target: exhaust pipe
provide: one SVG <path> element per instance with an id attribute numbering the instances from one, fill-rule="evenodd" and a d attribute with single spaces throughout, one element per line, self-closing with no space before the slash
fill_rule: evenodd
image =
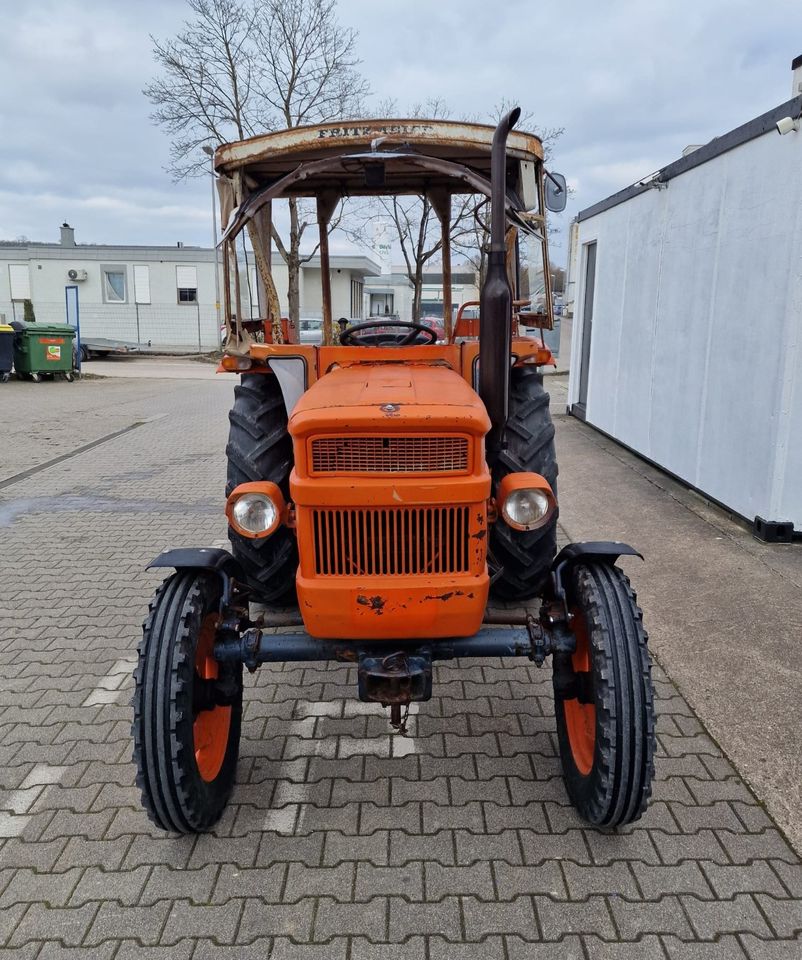
<path id="1" fill-rule="evenodd" d="M 512 295 L 506 268 L 505 217 L 506 189 L 506 144 L 508 136 L 520 116 L 521 110 L 516 107 L 503 117 L 496 128 L 492 142 L 491 165 L 491 221 L 490 244 L 486 276 L 480 296 L 479 394 L 487 410 L 492 425 L 486 439 L 486 453 L 490 466 L 494 464 L 504 446 L 504 432 L 508 414 L 511 345 Z"/>

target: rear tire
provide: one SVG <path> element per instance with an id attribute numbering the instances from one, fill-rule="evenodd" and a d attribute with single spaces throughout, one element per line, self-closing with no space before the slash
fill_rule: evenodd
<path id="1" fill-rule="evenodd" d="M 543 475 L 557 495 L 556 480 L 558 472 L 554 441 L 554 431 L 549 408 L 549 395 L 544 388 L 543 376 L 532 367 L 516 367 L 511 370 L 509 415 L 506 430 L 507 447 L 501 454 L 492 471 L 494 490 L 506 474 L 518 472 L 532 472 Z M 492 526 L 489 543 L 491 575 L 495 576 L 491 588 L 492 596 L 502 600 L 521 600 L 540 595 L 555 555 L 558 509 L 547 525 L 532 531 L 516 531 L 500 519 Z"/>
<path id="2" fill-rule="evenodd" d="M 169 577 L 155 593 L 144 626 L 135 678 L 133 737 L 137 784 L 141 790 L 143 806 L 151 820 L 162 829 L 179 833 L 194 833 L 208 830 L 221 816 L 233 787 L 238 756 L 242 708 L 242 664 L 217 664 L 212 655 L 221 591 L 218 577 L 184 571 Z M 225 705 L 208 705 L 210 681 L 224 682 L 228 694 Z"/>
<path id="3" fill-rule="evenodd" d="M 279 486 L 285 498 L 289 502 L 289 477 L 293 462 L 292 442 L 287 429 L 288 418 L 278 379 L 272 374 L 243 374 L 240 384 L 235 387 L 235 401 L 229 415 L 230 425 L 229 439 L 226 449 L 228 464 L 226 496 L 242 482 L 271 481 Z M 264 539 L 253 539 L 241 536 L 229 527 L 229 537 L 234 555 L 240 564 L 255 601 L 277 605 L 295 602 L 295 579 L 298 563 L 297 543 L 293 534 L 286 526 L 280 526 L 271 536 Z"/>
<path id="4" fill-rule="evenodd" d="M 577 648 L 573 655 L 555 654 L 555 708 L 560 753 L 567 792 L 581 817 L 596 826 L 615 827 L 638 820 L 647 807 L 654 773 L 655 721 L 653 690 L 646 634 L 636 596 L 623 572 L 614 565 L 590 562 L 573 566 L 566 586 Z M 560 656 L 572 679 L 574 697 L 561 696 L 556 679 Z"/>

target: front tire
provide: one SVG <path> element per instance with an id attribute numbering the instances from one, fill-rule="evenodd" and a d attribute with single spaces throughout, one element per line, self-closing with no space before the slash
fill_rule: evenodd
<path id="1" fill-rule="evenodd" d="M 590 562 L 573 566 L 566 586 L 576 644 L 575 654 L 555 654 L 555 707 L 560 753 L 567 792 L 581 817 L 597 826 L 616 827 L 638 820 L 647 807 L 654 773 L 655 727 L 654 698 L 646 634 L 636 596 L 622 570 L 610 564 Z"/>
<path id="2" fill-rule="evenodd" d="M 135 678 L 133 737 L 137 784 L 141 791 L 143 805 L 151 820 L 163 829 L 180 833 L 202 832 L 210 828 L 223 812 L 234 783 L 239 745 L 242 708 L 242 664 L 219 664 L 212 655 L 221 592 L 218 577 L 186 571 L 169 576 L 155 594 L 144 626 Z"/>

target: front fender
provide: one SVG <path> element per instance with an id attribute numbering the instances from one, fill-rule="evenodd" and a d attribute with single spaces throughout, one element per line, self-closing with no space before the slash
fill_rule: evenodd
<path id="1" fill-rule="evenodd" d="M 628 555 L 636 556 L 643 560 L 642 554 L 631 546 L 625 543 L 614 541 L 587 541 L 568 544 L 558 553 L 552 564 L 551 570 L 553 598 L 561 602 L 567 611 L 566 597 L 563 583 L 564 573 L 577 563 L 592 561 L 614 565 L 619 556 Z"/>
<path id="2" fill-rule="evenodd" d="M 227 603 L 231 593 L 231 582 L 244 583 L 245 579 L 239 563 L 234 556 L 225 549 L 192 547 L 165 550 L 147 565 L 146 569 L 165 567 L 180 570 L 194 570 L 215 573 L 220 577 L 223 587 L 223 600 Z"/>

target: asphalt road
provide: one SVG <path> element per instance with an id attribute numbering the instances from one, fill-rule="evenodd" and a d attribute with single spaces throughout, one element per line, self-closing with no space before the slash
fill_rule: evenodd
<path id="1" fill-rule="evenodd" d="M 382 709 L 356 701 L 354 670 L 344 666 L 292 664 L 262 668 L 248 681 L 238 782 L 229 809 L 212 835 L 175 838 L 152 828 L 140 808 L 130 760 L 130 674 L 148 596 L 160 577 L 144 565 L 166 546 L 208 544 L 225 538 L 222 495 L 230 380 L 112 379 L 70 384 L 9 384 L 2 388 L 12 414 L 0 423 L 0 568 L 3 683 L 0 694 L 0 946 L 16 958 L 88 957 L 457 958 L 789 958 L 802 956 L 802 865 L 787 836 L 802 848 L 799 820 L 799 558 L 793 550 L 761 547 L 723 516 L 573 419 L 556 416 L 564 534 L 576 539 L 600 536 L 634 541 L 648 559 L 625 561 L 643 607 L 654 653 L 658 711 L 657 779 L 652 806 L 638 824 L 614 834 L 587 829 L 569 807 L 558 770 L 549 669 L 512 661 L 470 661 L 436 668 L 434 699 L 413 713 L 409 737 L 390 736 Z M 564 379 L 549 379 L 556 414 L 564 404 Z"/>

